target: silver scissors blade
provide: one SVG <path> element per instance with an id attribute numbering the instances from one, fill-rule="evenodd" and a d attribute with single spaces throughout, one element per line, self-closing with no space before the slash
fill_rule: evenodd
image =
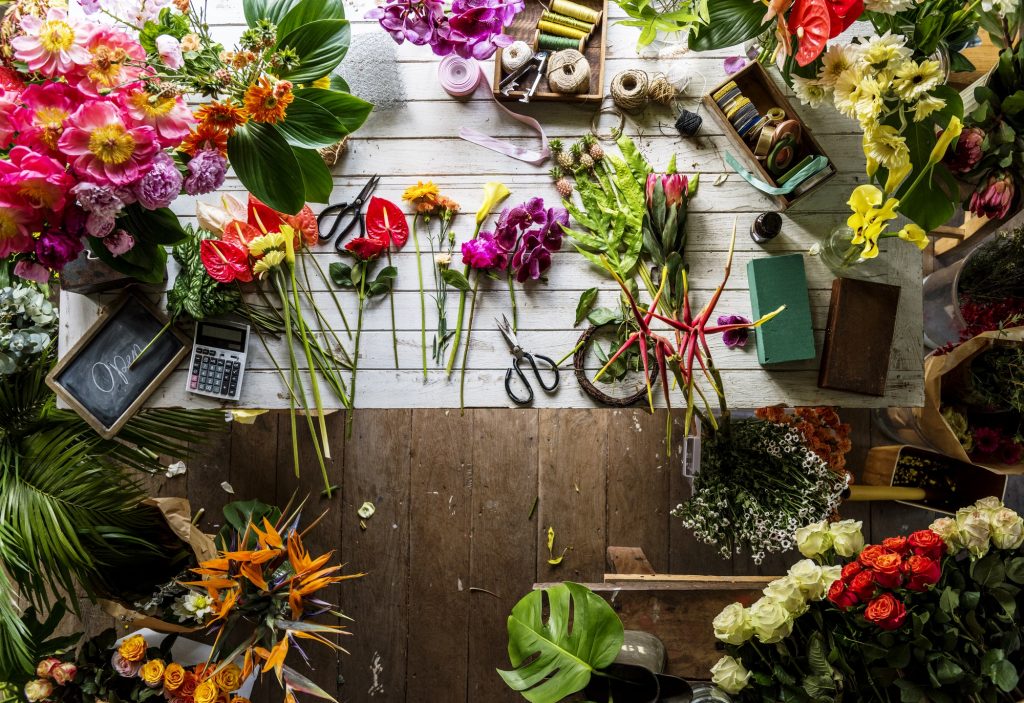
<path id="1" fill-rule="evenodd" d="M 518 340 L 506 315 L 502 314 L 501 318 L 495 318 L 496 324 L 514 353 L 521 348 L 518 342 Z"/>
<path id="2" fill-rule="evenodd" d="M 374 175 L 366 184 L 356 197 L 355 201 L 364 201 L 375 189 L 380 179 L 380 175 Z"/>

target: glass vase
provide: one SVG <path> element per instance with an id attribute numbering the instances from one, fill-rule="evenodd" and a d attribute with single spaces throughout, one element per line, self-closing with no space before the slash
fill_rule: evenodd
<path id="1" fill-rule="evenodd" d="M 841 275 L 858 265 L 864 263 L 868 260 L 862 257 L 863 246 L 853 244 L 854 230 L 845 224 L 838 224 L 825 239 L 812 247 L 810 254 L 819 256 L 822 262 L 835 274 Z"/>
<path id="2" fill-rule="evenodd" d="M 687 31 L 670 31 L 658 30 L 651 43 L 643 47 L 638 47 L 638 55 L 642 58 L 663 60 L 668 59 L 678 58 L 687 53 Z"/>

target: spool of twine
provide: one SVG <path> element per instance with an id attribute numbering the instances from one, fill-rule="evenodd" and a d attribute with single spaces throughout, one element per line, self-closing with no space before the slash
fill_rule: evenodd
<path id="1" fill-rule="evenodd" d="M 547 77 L 549 85 L 554 92 L 572 94 L 583 92 L 590 87 L 590 66 L 584 55 L 575 49 L 567 49 L 554 53 L 548 62 Z"/>
<path id="2" fill-rule="evenodd" d="M 600 20 L 602 16 L 602 12 L 576 3 L 569 0 L 552 0 L 550 10 L 555 13 L 567 16 L 587 22 L 596 25 Z"/>
<path id="3" fill-rule="evenodd" d="M 610 91 L 614 104 L 621 109 L 631 113 L 636 112 L 644 108 L 648 101 L 649 80 L 646 72 L 638 69 L 628 69 L 618 73 L 613 77 L 610 87 Z"/>
<path id="4" fill-rule="evenodd" d="M 672 107 L 673 101 L 680 95 L 680 91 L 668 78 L 665 74 L 658 74 L 650 79 L 648 90 L 648 99 L 653 102 L 656 102 L 666 107 Z"/>
<path id="5" fill-rule="evenodd" d="M 517 40 L 503 50 L 501 59 L 503 69 L 509 73 L 513 72 L 525 65 L 533 56 L 533 50 L 525 41 Z"/>
<path id="6" fill-rule="evenodd" d="M 566 49 L 575 49 L 581 53 L 584 51 L 585 39 L 575 39 L 543 33 L 538 30 L 535 36 L 534 47 L 537 50 L 552 51 L 558 51 Z"/>
<path id="7" fill-rule="evenodd" d="M 541 32 L 558 36 L 576 39 L 588 39 L 589 33 L 576 28 L 544 20 L 539 20 L 537 27 Z"/>
<path id="8" fill-rule="evenodd" d="M 318 152 L 327 167 L 333 167 L 338 161 L 345 150 L 348 138 L 347 136 L 333 145 L 320 148 Z"/>
<path id="9" fill-rule="evenodd" d="M 587 22 L 545 10 L 540 16 L 540 20 L 562 25 L 575 28 L 585 32 L 588 36 L 593 33 L 594 25 Z"/>

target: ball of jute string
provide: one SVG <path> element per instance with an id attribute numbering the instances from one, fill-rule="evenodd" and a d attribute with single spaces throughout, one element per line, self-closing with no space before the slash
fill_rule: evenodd
<path id="1" fill-rule="evenodd" d="M 579 51 L 572 49 L 559 51 L 552 55 L 548 62 L 547 77 L 549 85 L 554 92 L 570 94 L 582 92 L 588 88 L 590 83 L 590 67 L 588 61 Z"/>
<path id="2" fill-rule="evenodd" d="M 501 58 L 502 66 L 505 71 L 510 73 L 515 71 L 527 63 L 533 56 L 533 50 L 525 41 L 517 40 L 503 50 Z"/>
<path id="3" fill-rule="evenodd" d="M 644 108 L 648 101 L 648 95 L 649 79 L 645 71 L 637 69 L 628 69 L 618 73 L 613 77 L 610 87 L 610 92 L 615 105 L 626 112 L 636 112 Z"/>
<path id="4" fill-rule="evenodd" d="M 658 103 L 666 107 L 672 107 L 675 100 L 680 96 L 681 92 L 669 79 L 665 74 L 657 74 L 650 79 L 648 87 L 647 94 L 649 101 Z"/>

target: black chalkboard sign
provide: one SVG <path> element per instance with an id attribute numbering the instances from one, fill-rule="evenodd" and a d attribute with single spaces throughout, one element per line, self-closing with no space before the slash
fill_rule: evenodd
<path id="1" fill-rule="evenodd" d="M 47 384 L 92 426 L 103 437 L 109 439 L 116 434 L 188 352 L 192 342 L 172 325 L 162 335 L 167 320 L 145 301 L 133 294 L 128 294 L 99 319 L 47 375 Z"/>

